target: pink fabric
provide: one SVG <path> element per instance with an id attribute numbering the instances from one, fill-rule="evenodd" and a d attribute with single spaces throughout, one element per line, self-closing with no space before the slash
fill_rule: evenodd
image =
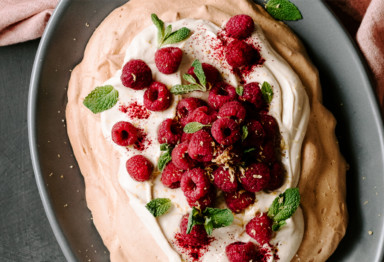
<path id="1" fill-rule="evenodd" d="M 326 0 L 350 32 L 355 38 L 371 69 L 375 80 L 375 88 L 382 111 L 384 114 L 384 0 Z M 0 46 L 8 45 L 29 40 L 35 39 L 41 36 L 50 17 L 59 0 L 0 0 Z"/>
<path id="2" fill-rule="evenodd" d="M 355 38 L 372 71 L 375 83 L 375 87 L 379 103 L 380 103 L 382 114 L 384 117 L 384 0 L 327 0 L 328 5 L 329 4 L 339 17 L 346 27 Z"/>
<path id="3" fill-rule="evenodd" d="M 34 39 L 39 38 L 42 34 L 47 23 L 51 15 L 59 0 L 0 0 L 0 46 L 3 46 Z"/>

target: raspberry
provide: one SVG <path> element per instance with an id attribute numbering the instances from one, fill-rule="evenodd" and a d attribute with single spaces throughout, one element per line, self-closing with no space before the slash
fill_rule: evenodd
<path id="1" fill-rule="evenodd" d="M 193 135 L 193 133 L 184 133 L 184 131 L 181 138 L 181 142 L 183 142 L 187 141 L 189 143 L 190 140 Z"/>
<path id="2" fill-rule="evenodd" d="M 203 169 L 199 168 L 195 168 L 190 170 L 189 170 L 184 173 L 181 179 L 181 188 L 184 193 L 185 196 L 191 201 L 195 201 L 205 196 L 209 192 L 210 186 L 210 182 Z"/>
<path id="3" fill-rule="evenodd" d="M 253 20 L 250 16 L 242 14 L 241 15 L 237 15 L 230 18 L 226 24 L 225 27 L 226 33 L 227 31 L 228 36 L 239 39 L 243 39 L 249 37 L 252 33 L 254 30 L 254 22 Z"/>
<path id="4" fill-rule="evenodd" d="M 258 150 L 253 151 L 250 153 L 253 158 L 254 158 L 259 162 L 265 163 L 269 165 L 273 165 L 271 164 L 276 161 L 277 157 L 276 158 L 276 153 L 273 141 L 271 140 L 267 140 L 266 142 L 257 148 L 256 149 Z"/>
<path id="5" fill-rule="evenodd" d="M 176 72 L 181 62 L 182 57 L 183 53 L 181 49 L 177 47 L 165 47 L 167 48 L 162 48 L 156 51 L 155 56 L 155 63 L 158 69 L 161 73 L 167 74 L 171 74 Z"/>
<path id="6" fill-rule="evenodd" d="M 212 160 L 213 154 L 213 149 L 214 143 L 212 138 L 208 132 L 204 130 L 199 130 L 193 134 L 190 140 L 188 147 L 188 154 L 191 158 L 200 162 L 208 162 Z"/>
<path id="7" fill-rule="evenodd" d="M 255 199 L 255 194 L 253 193 L 242 190 L 234 192 L 225 194 L 225 201 L 227 205 L 230 210 L 236 213 L 239 213 L 250 205 L 254 203 Z"/>
<path id="8" fill-rule="evenodd" d="M 201 100 L 197 98 L 191 97 L 187 97 L 189 98 L 185 98 L 180 101 L 177 106 L 177 110 L 176 114 L 180 121 L 183 126 L 189 122 L 187 122 L 189 114 L 191 114 L 195 109 L 204 105 L 204 102 Z"/>
<path id="9" fill-rule="evenodd" d="M 264 245 L 265 243 L 269 243 L 270 239 L 271 239 L 272 231 L 271 227 L 272 225 L 272 220 L 268 217 L 266 213 L 263 213 L 259 215 L 256 215 L 253 219 L 248 222 L 246 226 L 246 230 L 247 234 L 256 240 L 260 245 Z"/>
<path id="10" fill-rule="evenodd" d="M 225 51 L 225 57 L 228 64 L 235 68 L 241 67 L 242 66 L 251 65 L 251 64 L 259 59 L 259 56 L 258 51 L 248 44 L 243 41 L 235 39 L 226 46 Z"/>
<path id="11" fill-rule="evenodd" d="M 219 71 L 213 66 L 209 64 L 205 63 L 202 63 L 202 67 L 205 75 L 206 77 L 206 82 L 211 84 L 212 85 L 220 81 L 221 79 L 221 75 Z M 198 80 L 193 70 L 194 70 L 194 67 L 190 67 L 187 73 L 191 75 L 198 81 Z"/>
<path id="12" fill-rule="evenodd" d="M 242 96 L 239 97 L 240 100 L 248 102 L 256 107 L 256 109 L 261 109 L 264 104 L 264 102 L 261 90 L 260 89 L 259 83 L 255 82 L 252 82 L 245 85 L 244 84 Z"/>
<path id="13" fill-rule="evenodd" d="M 275 190 L 281 187 L 283 183 L 284 179 L 285 172 L 283 167 L 281 163 L 277 162 L 275 162 L 272 166 L 270 173 L 270 179 L 269 184 L 267 187 L 268 190 Z"/>
<path id="14" fill-rule="evenodd" d="M 242 123 L 245 118 L 246 114 L 246 110 L 245 108 L 240 102 L 236 101 L 232 101 L 224 104 L 220 109 L 218 113 L 218 116 L 224 118 L 224 117 L 228 117 L 235 120 L 238 123 Z"/>
<path id="15" fill-rule="evenodd" d="M 120 79 L 121 77 L 122 84 L 126 87 L 128 87 L 136 90 L 140 90 L 150 85 L 152 81 L 152 74 L 151 70 L 145 62 L 139 59 L 134 59 L 129 61 L 124 65 Z"/>
<path id="16" fill-rule="evenodd" d="M 234 242 L 226 247 L 226 255 L 229 261 L 230 262 L 239 262 L 264 261 L 262 255 L 259 251 L 256 245 L 251 242 L 243 243 L 245 242 Z"/>
<path id="17" fill-rule="evenodd" d="M 171 100 L 171 94 L 167 87 L 163 84 L 159 82 L 153 82 L 147 90 L 145 91 L 144 96 L 144 106 L 148 109 L 152 111 L 162 111 L 166 109 L 170 106 Z"/>
<path id="18" fill-rule="evenodd" d="M 177 167 L 183 170 L 187 170 L 195 166 L 195 161 L 189 157 L 188 152 L 188 142 L 183 142 L 179 144 L 172 150 L 172 161 L 176 167 Z"/>
<path id="19" fill-rule="evenodd" d="M 206 207 L 210 207 L 213 206 L 215 200 L 216 194 L 216 192 L 217 191 L 209 189 L 211 190 L 206 195 L 199 199 L 194 201 L 189 198 L 186 198 L 187 201 L 190 206 L 191 207 L 195 207 L 203 211 Z"/>
<path id="20" fill-rule="evenodd" d="M 187 214 L 182 217 L 180 224 L 180 231 L 183 236 L 183 238 L 184 242 L 190 246 L 196 246 L 200 247 L 201 245 L 205 245 L 209 243 L 209 239 L 203 225 L 197 225 L 193 226 L 191 232 L 188 234 L 186 233 L 187 229 L 189 214 Z"/>
<path id="21" fill-rule="evenodd" d="M 274 117 L 270 115 L 266 114 L 260 114 L 259 119 L 260 117 L 260 122 L 262 125 L 266 133 L 266 138 L 268 139 L 275 140 L 279 133 L 279 129 L 278 124 Z"/>
<path id="22" fill-rule="evenodd" d="M 137 142 L 138 138 L 138 129 L 131 124 L 131 123 L 123 121 L 118 122 L 113 125 L 112 129 L 111 134 L 113 142 L 114 142 L 118 145 L 123 146 L 127 146 L 132 145 Z"/>
<path id="23" fill-rule="evenodd" d="M 240 176 L 240 180 L 242 185 L 243 185 L 244 189 L 250 192 L 258 192 L 264 189 L 268 186 L 270 178 L 270 171 L 267 165 L 266 165 L 262 163 L 254 163 L 249 166 L 245 169 L 245 173 Z"/>
<path id="24" fill-rule="evenodd" d="M 127 160 L 126 164 L 126 168 L 128 173 L 133 179 L 137 181 L 142 182 L 149 180 L 151 174 L 153 170 L 153 166 L 151 162 L 148 159 L 141 155 L 136 155 Z"/>
<path id="25" fill-rule="evenodd" d="M 245 145 L 253 147 L 259 148 L 262 144 L 266 135 L 264 130 L 260 122 L 252 119 L 246 125 L 248 131 L 248 135 L 245 140 L 244 143 Z"/>
<path id="26" fill-rule="evenodd" d="M 167 164 L 162 172 L 161 177 L 161 182 L 166 186 L 173 189 L 180 187 L 180 184 L 181 178 L 184 172 L 182 171 L 184 170 L 179 169 L 171 162 Z"/>
<path id="27" fill-rule="evenodd" d="M 227 169 L 226 169 L 222 166 L 221 166 L 213 172 L 215 186 L 222 190 L 224 192 L 230 193 L 231 192 L 235 192 L 237 188 L 238 185 L 236 176 L 233 171 L 232 175 L 231 172 Z"/>
<path id="28" fill-rule="evenodd" d="M 173 119 L 165 119 L 160 125 L 158 132 L 158 140 L 159 144 L 166 143 L 173 145 L 177 144 L 180 140 L 182 135 L 182 129 L 179 123 Z"/>
<path id="29" fill-rule="evenodd" d="M 220 82 L 215 84 L 209 93 L 208 99 L 208 103 L 215 109 L 219 109 L 222 105 L 228 102 L 235 100 L 237 97 L 236 90 L 233 86 L 228 84 L 224 82 Z"/>
<path id="30" fill-rule="evenodd" d="M 238 124 L 232 119 L 226 118 L 218 118 L 212 125 L 211 131 L 212 135 L 217 142 L 222 145 L 228 146 L 233 144 L 240 139 L 240 128 Z"/>
<path id="31" fill-rule="evenodd" d="M 210 107 L 206 106 L 202 106 L 197 108 L 188 116 L 186 123 L 193 122 L 197 122 L 201 123 L 205 125 L 212 124 L 217 118 L 217 112 L 213 109 Z"/>

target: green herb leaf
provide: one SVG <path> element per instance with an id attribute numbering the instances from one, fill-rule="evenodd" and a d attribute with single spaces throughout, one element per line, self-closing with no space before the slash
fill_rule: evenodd
<path id="1" fill-rule="evenodd" d="M 273 95 L 273 91 L 271 85 L 267 82 L 263 82 L 261 89 L 262 94 L 264 99 L 268 104 L 272 101 Z"/>
<path id="2" fill-rule="evenodd" d="M 213 229 L 213 223 L 211 218 L 209 217 L 208 216 L 205 220 L 204 225 L 205 230 L 209 236 L 210 234 L 211 236 Z"/>
<path id="3" fill-rule="evenodd" d="M 164 35 L 164 36 L 163 40 L 169 37 L 169 36 L 172 32 L 172 25 L 168 25 L 165 30 Z"/>
<path id="4" fill-rule="evenodd" d="M 167 151 L 160 156 L 158 162 L 158 168 L 161 172 L 165 168 L 166 164 L 170 162 L 172 159 L 171 155 L 171 151 L 169 150 Z"/>
<path id="5" fill-rule="evenodd" d="M 243 141 L 247 138 L 248 134 L 248 129 L 246 125 L 245 125 L 243 126 L 242 127 L 242 135 L 241 140 Z"/>
<path id="6" fill-rule="evenodd" d="M 172 44 L 180 42 L 184 40 L 189 37 L 190 33 L 190 31 L 188 28 L 184 27 L 176 31 L 171 33 L 163 42 L 162 45 Z"/>
<path id="7" fill-rule="evenodd" d="M 272 230 L 274 231 L 278 231 L 282 226 L 286 225 L 286 221 L 278 221 L 280 222 L 273 223 L 272 226 Z"/>
<path id="8" fill-rule="evenodd" d="M 204 224 L 204 222 L 199 210 L 194 207 L 193 207 L 188 219 L 188 221 L 186 233 L 189 234 L 191 231 L 194 225 Z"/>
<path id="9" fill-rule="evenodd" d="M 170 209 L 171 205 L 171 200 L 167 198 L 157 198 L 152 200 L 148 203 L 145 206 L 154 217 L 156 217 L 160 216 L 164 214 Z"/>
<path id="10" fill-rule="evenodd" d="M 279 228 L 284 225 L 285 220 L 291 217 L 300 205 L 300 194 L 298 188 L 289 188 L 283 193 L 276 197 L 273 202 L 268 211 L 268 216 L 275 222 L 272 224 L 279 224 L 274 228 Z"/>
<path id="11" fill-rule="evenodd" d="M 172 94 L 176 94 L 176 95 L 180 94 L 184 94 L 195 91 L 201 91 L 205 92 L 207 90 L 202 87 L 202 86 L 195 84 L 192 84 L 188 85 L 176 85 L 171 88 L 170 91 Z"/>
<path id="12" fill-rule="evenodd" d="M 97 87 L 86 96 L 83 102 L 84 105 L 94 113 L 98 113 L 102 112 L 111 108 L 117 103 L 119 95 L 118 91 L 114 89 L 114 87 L 110 85 L 105 85 L 107 86 L 101 86 Z"/>
<path id="13" fill-rule="evenodd" d="M 256 148 L 251 148 L 244 150 L 244 154 L 251 152 L 256 150 Z"/>
<path id="14" fill-rule="evenodd" d="M 194 67 L 194 70 L 193 70 L 201 85 L 205 87 L 206 87 L 206 77 L 204 72 L 203 69 L 202 65 L 200 61 L 196 59 L 192 64 L 192 67 Z"/>
<path id="15" fill-rule="evenodd" d="M 184 132 L 187 133 L 194 133 L 200 130 L 206 126 L 211 126 L 209 125 L 205 125 L 198 122 L 191 122 L 187 124 L 186 124 L 183 129 Z"/>
<path id="16" fill-rule="evenodd" d="M 212 227 L 215 228 L 219 228 L 231 225 L 234 219 L 234 217 L 232 213 L 229 209 L 224 209 L 212 208 L 208 207 L 204 210 L 203 215 L 206 219 L 205 220 L 206 223 L 212 223 Z M 209 220 L 208 222 L 206 221 Z"/>
<path id="17" fill-rule="evenodd" d="M 239 86 L 235 88 L 236 92 L 239 96 L 242 96 L 243 95 L 244 87 L 243 86 Z"/>
<path id="18" fill-rule="evenodd" d="M 186 81 L 192 84 L 196 84 L 197 86 L 197 83 L 195 79 L 192 75 L 188 74 L 184 74 L 183 77 Z"/>
<path id="19" fill-rule="evenodd" d="M 158 30 L 158 45 L 160 46 L 164 40 L 164 22 L 158 18 L 159 17 L 155 14 L 151 14 L 151 17 L 152 21 L 157 28 Z"/>
<path id="20" fill-rule="evenodd" d="M 160 151 L 167 151 L 172 150 L 172 148 L 169 144 L 165 143 L 161 144 L 160 145 Z"/>
<path id="21" fill-rule="evenodd" d="M 269 0 L 266 4 L 265 8 L 270 15 L 276 19 L 281 20 L 294 21 L 299 20 L 303 18 L 300 11 L 299 10 L 293 3 L 288 0 Z"/>

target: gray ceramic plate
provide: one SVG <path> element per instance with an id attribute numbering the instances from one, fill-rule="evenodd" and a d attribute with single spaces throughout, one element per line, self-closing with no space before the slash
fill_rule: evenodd
<path id="1" fill-rule="evenodd" d="M 64 254 L 69 261 L 109 261 L 108 253 L 93 225 L 91 215 L 86 206 L 84 194 L 84 182 L 74 159 L 65 128 L 66 87 L 70 76 L 70 71 L 81 59 L 86 44 L 93 31 L 107 14 L 125 1 L 93 0 L 62 0 L 51 19 L 39 47 L 32 74 L 29 98 L 28 124 L 31 153 L 38 186 L 45 209 L 51 225 Z M 320 1 L 296 0 L 295 2 L 304 15 L 304 20 L 288 23 L 304 42 L 313 61 L 319 69 L 323 88 L 324 103 L 334 114 L 338 120 L 337 132 L 342 152 L 351 166 L 347 175 L 348 193 L 348 207 L 350 214 L 350 223 L 345 237 L 330 261 L 383 261 L 383 225 L 384 159 L 383 126 L 365 65 L 359 53 L 349 37 L 324 4 Z"/>

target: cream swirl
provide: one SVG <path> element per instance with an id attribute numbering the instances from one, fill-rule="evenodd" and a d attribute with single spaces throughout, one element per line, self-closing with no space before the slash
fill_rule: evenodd
<path id="1" fill-rule="evenodd" d="M 256 194 L 256 202 L 242 213 L 235 215 L 235 221 L 231 226 L 213 230 L 214 239 L 201 261 L 228 261 L 225 255 L 225 246 L 234 241 L 254 241 L 245 232 L 245 226 L 249 220 L 253 218 L 257 212 L 266 212 L 275 197 L 286 189 L 297 186 L 300 175 L 300 155 L 302 142 L 305 134 L 310 110 L 307 96 L 300 80 L 296 74 L 286 62 L 273 50 L 264 36 L 260 27 L 256 26 L 255 31 L 247 41 L 259 47 L 260 53 L 265 61 L 262 65 L 253 68 L 244 78 L 246 82 L 269 82 L 273 88 L 274 93 L 269 112 L 278 122 L 284 146 L 282 148 L 282 162 L 287 172 L 287 178 L 284 185 L 277 191 L 270 193 L 260 192 Z M 110 79 L 104 83 L 112 85 L 119 91 L 119 103 L 111 109 L 101 113 L 101 125 L 104 137 L 112 143 L 111 134 L 112 126 L 119 121 L 128 121 L 145 131 L 150 142 L 143 151 L 122 147 L 115 145 L 115 149 L 119 152 L 120 156 L 119 182 L 130 198 L 130 203 L 139 217 L 148 228 L 159 245 L 171 261 L 181 261 L 180 255 L 174 251 L 179 248 L 171 244 L 175 234 L 178 230 L 181 217 L 188 212 L 190 208 L 181 190 L 165 188 L 160 181 L 160 175 L 150 182 L 137 182 L 128 175 L 125 166 L 127 159 L 137 154 L 142 154 L 155 164 L 160 156 L 160 145 L 157 139 L 157 128 L 164 119 L 174 117 L 179 96 L 174 96 L 172 104 L 167 110 L 160 112 L 152 112 L 147 119 L 132 119 L 118 109 L 120 105 L 135 102 L 142 105 L 144 90 L 134 90 L 124 87 L 120 81 L 121 69 Z M 163 83 L 170 87 L 182 83 L 182 74 L 186 72 L 194 59 L 213 65 L 220 71 L 225 81 L 235 86 L 239 85 L 239 80 L 232 71 L 222 55 L 224 50 L 221 41 L 217 36 L 221 29 L 210 22 L 201 20 L 183 19 L 171 24 L 175 30 L 184 26 L 192 30 L 192 34 L 187 40 L 173 45 L 182 49 L 184 53 L 181 65 L 176 73 L 169 75 L 164 75 L 157 70 L 154 59 L 154 55 L 157 49 L 157 31 L 155 26 L 150 26 L 135 37 L 126 51 L 124 62 L 134 59 L 143 59 L 151 69 L 154 79 Z M 300 245 L 304 230 L 304 222 L 300 208 L 283 228 L 277 232 L 270 242 L 278 248 L 278 256 L 281 261 L 290 261 L 295 254 Z M 154 198 L 167 197 L 172 200 L 173 206 L 169 213 L 156 219 L 144 208 L 145 204 Z M 194 92 L 190 96 L 206 99 L 206 93 Z"/>

